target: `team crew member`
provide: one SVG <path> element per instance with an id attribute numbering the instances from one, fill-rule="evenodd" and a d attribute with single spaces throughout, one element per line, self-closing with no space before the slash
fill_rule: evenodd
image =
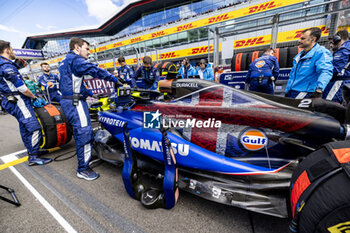
<path id="1" fill-rule="evenodd" d="M 190 77 L 191 76 L 197 75 L 197 73 L 195 69 L 190 63 L 190 61 L 186 58 L 184 58 L 182 62 L 182 65 L 179 70 L 178 75 L 182 77 L 184 79 L 186 79 Z"/>
<path id="2" fill-rule="evenodd" d="M 38 78 L 39 83 L 46 89 L 48 89 L 51 101 L 60 102 L 61 96 L 58 92 L 59 79 L 58 76 L 50 72 L 50 67 L 48 63 L 41 63 L 41 68 L 43 71 L 43 75 L 42 75 L 39 77 Z"/>
<path id="3" fill-rule="evenodd" d="M 205 59 L 201 59 L 199 65 L 199 67 L 196 72 L 196 75 L 199 75 L 201 79 L 207 80 L 210 81 L 214 81 L 214 74 L 212 69 L 209 63 L 208 65 Z"/>
<path id="4" fill-rule="evenodd" d="M 263 55 L 255 60 L 249 65 L 249 69 L 246 78 L 246 84 L 249 85 L 249 90 L 259 92 L 270 94 L 274 95 L 274 81 L 278 78 L 279 74 L 279 65 L 276 57 L 273 56 L 273 52 L 274 52 L 272 48 L 267 48 L 269 49 L 265 49 Z"/>
<path id="5" fill-rule="evenodd" d="M 122 56 L 118 58 L 118 63 L 122 66 L 118 68 L 118 77 L 123 79 L 127 84 L 131 85 L 131 80 L 134 74 L 133 70 L 127 64 L 126 66 L 125 58 Z"/>
<path id="6" fill-rule="evenodd" d="M 305 29 L 301 34 L 301 36 L 298 42 L 299 46 L 303 49 L 300 53 L 295 56 L 293 61 L 293 65 L 286 88 L 286 97 L 300 99 L 309 97 L 310 98 L 321 98 L 323 91 L 331 79 L 332 77 L 333 65 L 332 63 L 333 59 L 330 51 L 321 46 L 317 42 L 321 36 L 321 30 L 316 27 Z"/>
<path id="7" fill-rule="evenodd" d="M 333 58 L 333 67 L 334 65 L 333 73 L 333 77 L 329 83 L 326 87 L 323 94 L 323 98 L 334 101 L 339 103 L 343 103 L 342 92 L 342 86 L 345 84 L 350 83 L 350 71 L 346 69 L 350 65 L 349 61 L 350 53 L 350 44 L 349 35 L 347 30 L 343 30 L 336 33 L 333 37 L 330 42 L 332 46 L 334 51 Z"/>
<path id="8" fill-rule="evenodd" d="M 220 65 L 218 67 L 217 73 L 216 71 L 214 75 L 215 77 L 214 81 L 218 83 L 220 82 L 220 76 L 223 72 L 223 67 L 224 66 Z"/>
<path id="9" fill-rule="evenodd" d="M 29 90 L 35 95 L 36 95 L 37 91 L 37 86 L 35 82 L 28 77 L 26 76 L 27 77 L 23 77 L 24 82 Z"/>
<path id="10" fill-rule="evenodd" d="M 59 70 L 61 79 L 59 88 L 62 94 L 61 106 L 69 122 L 73 127 L 73 131 L 76 144 L 78 164 L 77 175 L 80 178 L 88 180 L 93 180 L 98 178 L 99 174 L 92 170 L 89 166 L 89 162 L 91 158 L 93 138 L 93 131 L 89 114 L 88 106 L 85 99 L 89 96 L 92 96 L 92 92 L 85 87 L 84 82 L 84 75 L 89 75 L 93 77 L 103 79 L 107 81 L 112 81 L 119 84 L 117 79 L 113 75 L 91 63 L 86 60 L 90 54 L 89 43 L 83 39 L 77 38 L 71 38 L 69 45 L 70 51 L 60 65 Z"/>
<path id="11" fill-rule="evenodd" d="M 43 104 L 43 100 L 34 96 L 32 92 L 26 87 L 18 70 L 18 66 L 14 62 L 10 61 L 15 59 L 15 55 L 11 46 L 10 47 L 10 42 L 0 40 L 0 94 L 5 96 L 1 104 L 4 109 L 18 120 L 20 129 L 20 133 L 24 144 L 27 149 L 29 165 L 42 165 L 51 162 L 51 159 L 43 158 L 39 158 L 39 144 L 41 140 L 41 127 L 36 117 L 31 103 L 33 102 L 36 106 Z"/>
<path id="12" fill-rule="evenodd" d="M 134 75 L 132 79 L 132 87 L 144 88 L 145 89 L 156 90 L 158 87 L 158 83 L 160 78 L 159 75 L 159 71 L 152 65 L 152 61 L 151 57 L 147 56 L 146 55 L 143 59 L 143 65 L 138 68 Z"/>

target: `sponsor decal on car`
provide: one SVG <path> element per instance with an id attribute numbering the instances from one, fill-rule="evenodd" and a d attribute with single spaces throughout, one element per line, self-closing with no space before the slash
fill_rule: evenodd
<path id="1" fill-rule="evenodd" d="M 162 152 L 162 141 L 152 140 L 141 138 L 135 137 L 131 137 L 130 139 L 132 147 L 134 148 L 141 149 L 158 152 Z M 183 144 L 171 143 L 174 154 L 177 154 L 183 156 L 188 156 L 190 150 L 189 149 L 189 145 L 187 144 Z"/>
<path id="2" fill-rule="evenodd" d="M 265 147 L 268 143 L 268 139 L 266 135 L 260 130 L 256 129 L 252 129 L 250 128 L 243 132 L 241 136 L 240 137 L 240 141 L 243 147 L 248 150 L 252 151 L 256 151 L 261 149 Z"/>

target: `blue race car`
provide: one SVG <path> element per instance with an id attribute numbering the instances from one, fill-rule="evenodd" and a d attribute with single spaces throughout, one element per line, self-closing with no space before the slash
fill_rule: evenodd
<path id="1" fill-rule="evenodd" d="M 98 113 L 100 127 L 96 133 L 95 147 L 99 158 L 115 164 L 123 164 L 123 179 L 127 192 L 134 198 L 140 200 L 148 209 L 161 207 L 169 209 L 175 205 L 180 189 L 213 201 L 246 209 L 252 211 L 279 217 L 288 217 L 289 188 L 292 175 L 300 160 L 326 143 L 338 140 L 346 140 L 349 136 L 349 126 L 346 122 L 346 108 L 338 104 L 319 99 L 308 99 L 298 100 L 235 89 L 228 86 L 198 79 L 176 79 L 159 81 L 159 90 L 167 95 L 160 95 L 155 91 L 142 91 L 134 99 L 130 94 L 130 88 L 119 89 L 115 97 L 111 97 L 112 110 Z"/>

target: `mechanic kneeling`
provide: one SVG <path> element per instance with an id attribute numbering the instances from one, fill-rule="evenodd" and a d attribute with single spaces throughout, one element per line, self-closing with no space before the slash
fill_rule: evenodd
<path id="1" fill-rule="evenodd" d="M 143 59 L 143 65 L 138 68 L 133 77 L 131 81 L 133 89 L 134 88 L 141 88 L 145 89 L 156 90 L 158 87 L 158 83 L 160 78 L 159 76 L 159 72 L 152 64 L 152 58 L 146 55 Z"/>
<path id="2" fill-rule="evenodd" d="M 2 40 L 0 40 L 0 93 L 5 97 L 1 104 L 4 109 L 18 120 L 20 128 L 20 133 L 24 144 L 27 149 L 29 160 L 29 166 L 34 165 L 42 165 L 51 162 L 52 160 L 48 158 L 39 158 L 39 153 L 41 138 L 41 127 L 35 115 L 32 104 L 37 107 L 41 107 L 46 104 L 44 100 L 38 98 L 27 88 L 22 79 L 22 77 L 18 70 L 18 66 L 12 61 L 16 58 L 10 43 Z"/>
<path id="3" fill-rule="evenodd" d="M 62 96 L 60 103 L 69 123 L 73 126 L 73 132 L 76 145 L 78 164 L 77 173 L 77 177 L 87 180 L 96 180 L 100 175 L 94 171 L 89 167 L 89 163 L 92 153 L 92 145 L 94 137 L 90 119 L 88 106 L 86 102 L 86 98 L 93 95 L 91 91 L 87 89 L 84 83 L 84 75 L 90 75 L 93 77 L 98 78 L 117 83 L 117 85 L 121 85 L 113 75 L 91 63 L 86 60 L 90 54 L 89 43 L 83 39 L 77 38 L 71 38 L 69 45 L 70 51 L 60 65 L 59 70 L 61 79 L 60 82 L 60 89 Z"/>

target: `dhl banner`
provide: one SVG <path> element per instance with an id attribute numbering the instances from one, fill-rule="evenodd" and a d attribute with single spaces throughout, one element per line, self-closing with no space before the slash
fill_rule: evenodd
<path id="1" fill-rule="evenodd" d="M 174 27 L 137 37 L 118 42 L 111 44 L 99 47 L 90 51 L 93 52 L 99 52 L 119 47 L 131 44 L 148 40 L 172 34 L 185 31 L 192 29 L 214 24 L 217 23 L 226 21 L 245 16 L 251 15 L 257 13 L 290 5 L 302 2 L 305 0 L 274 0 L 272 1 L 268 1 L 263 3 L 248 7 L 236 10 L 226 13 L 217 15 L 217 16 L 207 18 L 199 20 L 189 23 Z"/>
<path id="2" fill-rule="evenodd" d="M 234 43 L 234 49 L 246 48 L 251 47 L 263 45 L 267 45 L 271 43 L 271 34 L 267 35 L 264 35 L 256 37 L 248 38 L 240 40 L 236 40 Z M 306 28 L 302 28 L 304 29 L 299 29 L 290 31 L 282 32 L 278 33 L 277 39 L 277 43 L 281 43 L 286 42 L 295 41 L 299 39 L 303 30 L 308 29 Z M 329 28 L 325 28 L 325 25 L 317 26 L 321 29 L 322 33 L 321 37 L 322 36 L 328 36 L 329 32 Z"/>
<path id="3" fill-rule="evenodd" d="M 208 54 L 208 46 L 200 46 L 202 47 L 197 47 L 185 49 L 180 50 L 158 54 L 158 61 L 176 58 L 188 57 L 198 55 L 204 54 Z M 99 64 L 100 69 L 101 68 L 112 68 L 114 67 L 113 62 L 109 62 L 107 63 Z M 126 59 L 126 64 L 131 65 L 137 64 L 137 60 L 138 59 L 135 58 L 131 59 Z M 213 45 L 209 45 L 209 52 L 213 52 Z M 153 61 L 156 61 L 156 55 L 152 55 L 151 57 Z M 220 42 L 219 47 L 219 51 L 222 51 L 222 45 Z M 116 62 L 116 66 L 120 66 L 118 62 Z M 143 58 L 138 58 L 141 60 L 139 60 L 141 63 L 142 59 Z"/>

